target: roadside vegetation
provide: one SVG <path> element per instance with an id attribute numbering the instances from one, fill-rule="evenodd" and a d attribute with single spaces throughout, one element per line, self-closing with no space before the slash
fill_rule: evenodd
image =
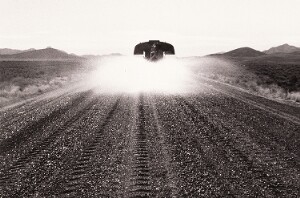
<path id="1" fill-rule="evenodd" d="M 0 61 L 0 107 L 6 105 L 10 103 L 15 102 L 29 98 L 46 92 L 52 90 L 59 88 L 68 83 L 74 82 L 80 80 L 87 71 L 89 67 L 83 62 L 54 61 L 53 61 Z"/>
<path id="2" fill-rule="evenodd" d="M 252 93 L 280 101 L 300 105 L 300 62 L 284 63 L 283 62 L 277 63 L 266 61 L 258 61 L 254 62 L 250 60 L 243 61 L 231 60 L 213 57 L 195 57 L 193 58 L 184 58 L 176 59 L 180 62 L 191 67 L 195 74 L 233 85 L 244 89 Z M 19 101 L 59 88 L 63 86 L 83 79 L 85 75 L 95 68 L 95 61 L 4 61 L 0 61 L 0 107 Z"/>
<path id="3" fill-rule="evenodd" d="M 239 62 L 230 60 L 207 57 L 209 58 L 196 58 L 191 62 L 196 73 L 203 76 L 239 87 L 256 94 L 273 99 L 285 102 L 296 103 L 300 104 L 300 64 L 285 64 L 265 63 Z"/>

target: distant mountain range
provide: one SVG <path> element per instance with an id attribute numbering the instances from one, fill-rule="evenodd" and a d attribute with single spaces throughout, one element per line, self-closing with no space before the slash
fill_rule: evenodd
<path id="1" fill-rule="evenodd" d="M 268 50 L 262 51 L 267 54 L 282 53 L 287 53 L 300 52 L 300 48 L 286 44 L 281 45 L 276 47 L 273 47 Z"/>
<path id="2" fill-rule="evenodd" d="M 29 51 L 33 51 L 36 50 L 32 48 L 25 50 L 11 49 L 7 48 L 4 48 L 0 49 L 0 55 L 7 55 L 16 54 Z"/>
<path id="3" fill-rule="evenodd" d="M 105 55 L 87 55 L 79 56 L 75 54 L 69 54 L 63 51 L 49 47 L 44 49 L 33 49 L 33 48 L 26 50 L 21 50 L 5 48 L 0 49 L 0 60 L 77 60 L 96 59 L 107 56 L 118 56 L 122 54 L 116 53 Z M 259 59 L 278 60 L 287 58 L 300 59 L 300 48 L 286 44 L 284 44 L 279 46 L 271 48 L 262 52 L 248 47 L 244 47 L 240 48 L 230 51 L 222 53 L 219 53 L 208 55 L 209 56 L 227 58 L 239 59 L 239 60 L 259 58 Z"/>
<path id="4" fill-rule="evenodd" d="M 250 48 L 251 47 L 246 47 L 238 48 L 234 50 L 227 52 L 221 53 L 211 54 L 208 56 L 215 56 L 219 55 L 233 57 L 253 57 L 260 56 L 268 54 L 287 53 L 296 53 L 300 52 L 300 48 L 286 44 L 284 44 L 279 46 L 270 48 L 269 50 L 261 51 L 263 52 Z"/>
<path id="5" fill-rule="evenodd" d="M 229 59 L 234 60 L 239 62 L 248 63 L 270 64 L 300 64 L 300 48 L 286 44 L 284 44 L 279 46 L 270 48 L 270 49 L 262 52 L 248 47 L 244 47 L 233 50 L 228 52 L 208 55 L 208 57 L 215 57 Z"/>
<path id="6" fill-rule="evenodd" d="M 122 54 L 118 53 L 114 53 L 106 55 L 85 55 L 79 56 L 73 53 L 69 54 L 63 51 L 49 47 L 48 48 L 42 49 L 33 49 L 33 48 L 26 50 L 21 50 L 5 48 L 0 49 L 0 61 L 7 60 L 7 61 L 12 60 L 81 60 L 94 59 L 98 59 L 107 56 L 119 56 Z"/>
<path id="7" fill-rule="evenodd" d="M 244 47 L 233 50 L 228 52 L 208 55 L 208 57 L 214 57 L 233 60 L 234 61 L 239 62 L 243 64 L 282 64 L 299 65 L 300 63 L 300 48 L 286 44 L 284 44 L 279 46 L 270 48 L 270 49 L 262 52 L 248 47 Z"/>
<path id="8" fill-rule="evenodd" d="M 0 55 L 0 60 L 80 60 L 85 58 L 73 54 L 69 54 L 63 51 L 59 50 L 50 47 L 48 48 L 36 50 L 35 49 L 27 50 L 19 52 L 17 50 L 11 51 L 9 49 L 3 50 L 5 53 L 14 53 L 12 54 L 4 54 Z"/>

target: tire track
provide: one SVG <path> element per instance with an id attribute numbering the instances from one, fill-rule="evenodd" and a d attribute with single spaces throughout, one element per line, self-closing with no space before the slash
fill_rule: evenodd
<path id="1" fill-rule="evenodd" d="M 150 197 L 151 193 L 150 176 L 150 168 L 149 149 L 147 135 L 145 126 L 146 122 L 144 104 L 144 96 L 140 95 L 139 99 L 138 108 L 138 115 L 137 130 L 133 138 L 133 156 L 131 168 L 132 172 L 130 179 L 132 183 L 130 187 L 130 193 L 129 197 Z"/>
<path id="2" fill-rule="evenodd" d="M 95 99 L 88 103 L 87 106 L 80 110 L 70 119 L 63 125 L 58 128 L 49 135 L 49 136 L 37 143 L 35 147 L 24 155 L 19 158 L 11 167 L 1 173 L 0 178 L 0 185 L 6 187 L 6 189 L 13 189 L 10 187 L 16 184 L 18 180 L 22 180 L 20 177 L 20 173 L 25 171 L 30 173 L 31 164 L 35 164 L 41 161 L 38 166 L 43 166 L 43 164 L 47 162 L 42 159 L 49 157 L 48 156 L 51 152 L 52 147 L 50 147 L 57 139 L 60 136 L 64 133 L 70 128 L 72 128 L 72 125 L 84 117 L 89 111 L 99 100 Z M 30 187 L 25 184 L 13 195 L 19 197 L 19 194 L 24 191 L 30 191 Z M 33 180 L 27 176 L 24 172 L 22 176 L 28 180 Z M 13 192 L 8 192 L 11 193 Z"/>
<path id="3" fill-rule="evenodd" d="M 292 169 L 296 169 L 300 170 L 299 158 L 300 150 L 298 149 L 300 145 L 296 142 L 299 138 L 298 131 L 299 127 L 287 123 L 289 123 L 279 118 L 280 124 L 276 124 L 276 119 L 271 119 L 274 117 L 269 117 L 268 112 L 266 116 L 257 108 L 228 96 L 224 94 L 224 97 L 214 100 L 209 101 L 207 97 L 204 98 L 206 102 L 198 102 L 203 101 L 203 97 L 198 97 L 187 99 L 192 102 L 195 102 L 200 109 L 207 112 L 206 108 L 212 107 L 211 111 L 211 115 L 216 114 L 210 119 L 216 124 L 231 128 L 233 125 L 236 131 L 246 131 L 242 136 L 247 136 L 264 151 L 274 156 L 274 159 L 280 159 L 286 163 L 285 167 Z M 260 116 L 253 116 L 252 111 L 259 111 Z M 229 105 L 239 106 L 239 109 L 234 109 Z M 240 112 L 241 109 L 246 109 L 249 113 Z M 293 126 L 290 130 L 285 127 L 290 127 Z M 270 130 L 273 126 L 276 130 Z M 222 98 L 222 102 L 218 101 Z"/>
<path id="4" fill-rule="evenodd" d="M 11 113 L 11 115 L 5 116 L 7 117 L 1 119 L 1 123 L 2 123 L 1 127 L 4 128 L 5 128 L 19 121 L 19 119 L 25 116 L 27 116 L 34 112 L 36 110 L 41 110 L 40 108 L 42 105 L 44 109 L 46 106 L 50 106 L 54 104 L 53 103 L 60 100 L 61 99 L 65 98 L 69 93 L 65 93 L 61 95 L 60 96 L 49 99 L 46 99 L 30 104 L 30 107 L 25 106 L 20 108 L 24 108 L 22 109 L 16 108 L 9 110 L 16 113 Z M 18 110 L 20 112 L 14 112 Z M 26 105 L 28 105 L 27 103 Z"/>
<path id="5" fill-rule="evenodd" d="M 4 155 L 9 151 L 15 148 L 20 145 L 20 144 L 25 142 L 28 141 L 39 132 L 42 131 L 43 127 L 44 127 L 52 123 L 55 123 L 56 120 L 64 114 L 70 109 L 74 107 L 76 107 L 92 94 L 91 90 L 88 91 L 81 94 L 77 98 L 72 101 L 66 106 L 57 110 L 52 111 L 50 114 L 30 124 L 16 133 L 12 134 L 12 136 L 8 138 L 3 140 L 0 144 L 0 151 L 1 155 Z"/>
<path id="6" fill-rule="evenodd" d="M 220 147 L 225 149 L 218 151 L 224 156 L 230 156 L 229 161 L 231 160 L 234 164 L 230 163 L 229 162 L 228 167 L 233 166 L 239 164 L 243 165 L 239 167 L 241 174 L 251 172 L 251 174 L 244 175 L 247 177 L 246 181 L 251 181 L 249 187 L 248 191 L 256 192 L 254 190 L 260 190 L 260 196 L 266 196 L 266 193 L 274 197 L 288 195 L 292 195 L 297 192 L 297 187 L 286 184 L 282 180 L 278 175 L 281 170 L 276 170 L 279 172 L 273 172 L 269 170 L 271 168 L 266 164 L 270 164 L 274 161 L 271 156 L 266 161 L 271 163 L 263 164 L 256 161 L 265 154 L 267 156 L 268 153 L 264 153 L 258 148 L 255 149 L 255 154 L 257 157 L 256 159 L 250 156 L 245 154 L 254 149 L 252 143 L 243 139 L 243 137 L 237 136 L 233 139 L 227 134 L 230 134 L 230 130 L 222 125 L 221 127 L 217 124 L 212 122 L 206 117 L 201 115 L 201 113 L 197 111 L 193 105 L 188 102 L 183 98 L 176 99 L 182 106 L 186 106 L 195 116 L 191 116 L 192 121 L 197 125 L 202 122 L 212 130 L 210 130 L 213 134 L 201 134 L 201 138 L 206 139 L 217 148 Z M 244 150 L 240 150 L 237 146 L 236 142 L 242 142 L 243 144 Z M 251 189 L 251 186 L 256 186 L 255 183 L 259 184 L 256 189 Z M 185 113 L 189 116 L 189 111 Z M 245 178 L 241 178 L 241 183 Z M 235 177 L 233 178 L 237 179 L 240 177 Z M 194 145 L 200 145 L 198 143 Z M 288 189 L 293 189 L 292 191 Z"/>
<path id="7" fill-rule="evenodd" d="M 159 196 L 170 197 L 176 197 L 178 194 L 178 179 L 174 173 L 174 167 L 171 162 L 171 158 L 169 145 L 167 145 L 166 138 L 166 134 L 162 127 L 160 123 L 161 118 L 159 117 L 157 107 L 154 98 L 150 97 L 150 102 L 151 110 L 153 114 L 154 124 L 156 133 L 154 134 L 158 137 L 153 141 L 157 140 L 157 146 L 159 146 L 160 147 L 162 156 L 161 155 L 162 160 L 161 162 L 163 165 L 163 167 L 160 167 L 160 171 L 165 172 L 166 172 L 166 179 L 164 189 L 161 186 L 160 191 L 164 191 L 165 192 L 160 192 Z"/>
<path id="8" fill-rule="evenodd" d="M 271 149 L 276 155 L 279 154 L 290 167 L 295 167 L 299 170 L 300 167 L 298 162 L 300 158 L 299 141 L 297 141 L 300 137 L 298 132 L 300 124 L 299 109 L 288 105 L 281 104 L 275 101 L 269 100 L 265 98 L 251 94 L 233 86 L 208 79 L 204 79 L 204 86 L 224 96 L 224 102 L 233 101 L 233 103 L 241 105 L 250 110 L 249 114 L 242 114 L 243 119 L 237 120 L 244 122 L 252 131 L 249 135 L 260 145 L 263 147 L 268 147 L 265 149 Z M 236 115 L 237 110 L 225 107 L 219 111 L 231 112 Z M 269 128 L 277 128 L 277 130 L 261 129 L 265 125 Z M 257 111 L 258 116 L 252 113 L 252 117 L 248 116 L 252 112 Z M 261 123 L 255 126 L 254 122 Z M 212 102 L 208 105 L 214 105 Z M 251 123 L 247 122 L 251 119 Z"/>
<path id="9" fill-rule="evenodd" d="M 159 106 L 158 112 L 163 120 L 163 127 L 167 130 L 166 139 L 168 145 L 171 152 L 171 164 L 178 179 L 178 187 L 176 196 L 181 197 L 234 197 L 234 194 L 230 190 L 229 186 L 224 181 L 217 171 L 218 169 L 214 161 L 210 160 L 210 154 L 205 149 L 200 147 L 199 143 L 193 144 L 196 138 L 193 129 L 195 126 L 187 124 L 191 121 L 189 116 L 185 115 L 178 104 L 173 99 L 157 98 L 156 101 Z M 177 108 L 171 109 L 169 108 L 174 106 L 175 103 Z M 169 113 L 165 115 L 166 109 L 169 109 Z M 174 124 L 174 119 L 179 120 Z"/>
<path id="10" fill-rule="evenodd" d="M 116 112 L 119 105 L 121 99 L 119 97 L 99 128 L 93 136 L 91 140 L 85 145 L 77 159 L 73 161 L 71 166 L 68 171 L 68 178 L 65 180 L 64 189 L 58 194 L 67 197 L 77 197 L 83 194 L 88 190 L 85 185 L 85 181 L 92 170 L 92 161 L 96 154 L 97 149 L 104 140 L 103 138 L 103 134 L 108 125 L 112 121 L 113 117 Z"/>
<path id="11" fill-rule="evenodd" d="M 214 120 L 220 120 L 214 123 L 220 123 L 226 127 L 232 125 L 238 127 L 237 131 L 245 131 L 245 126 L 247 126 L 247 130 L 246 132 L 248 139 L 252 139 L 266 154 L 272 155 L 272 159 L 280 159 L 286 163 L 281 164 L 286 168 L 292 169 L 296 169 L 300 170 L 299 158 L 297 146 L 299 146 L 294 144 L 297 142 L 298 136 L 293 134 L 297 133 L 297 129 L 293 129 L 296 131 L 289 134 L 289 131 L 282 131 L 278 130 L 273 132 L 274 131 L 268 129 L 264 130 L 261 126 L 256 124 L 258 122 L 266 116 L 255 119 L 257 120 L 250 120 L 253 118 L 246 113 L 241 116 L 237 110 L 233 109 L 225 109 L 229 107 L 224 107 L 223 109 L 219 108 L 213 110 L 215 114 L 222 114 L 226 110 L 226 114 L 230 115 L 230 119 L 224 119 L 219 116 L 215 116 Z M 273 123 L 269 125 L 269 120 L 262 122 L 261 125 L 264 126 L 266 122 L 267 124 L 265 127 L 272 127 Z M 208 104 L 213 107 L 214 102 Z M 287 129 L 281 126 L 281 130 L 285 130 Z M 239 101 L 234 99 L 234 102 L 239 102 Z M 195 97 L 195 101 L 199 100 Z M 248 104 L 244 104 L 245 106 L 249 106 Z M 225 97 L 228 99 L 232 99 L 231 97 L 229 98 Z M 195 102 L 199 105 L 201 103 Z M 282 135 L 278 134 L 279 131 Z M 273 164 L 278 162 L 274 161 Z M 251 122 L 248 122 L 249 119 Z M 238 104 L 234 103 L 232 104 Z"/>

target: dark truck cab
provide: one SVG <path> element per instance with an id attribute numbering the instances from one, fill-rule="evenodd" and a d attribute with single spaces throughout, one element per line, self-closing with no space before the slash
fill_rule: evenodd
<path id="1" fill-rule="evenodd" d="M 163 58 L 166 55 L 174 55 L 175 53 L 174 47 L 170 44 L 165 42 L 161 42 L 158 40 L 150 40 L 147 42 L 145 42 L 137 44 L 134 49 L 134 55 L 142 55 L 147 59 L 150 61 L 156 61 Z"/>

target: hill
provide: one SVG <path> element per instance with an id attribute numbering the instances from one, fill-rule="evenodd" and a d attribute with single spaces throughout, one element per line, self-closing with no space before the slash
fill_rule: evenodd
<path id="1" fill-rule="evenodd" d="M 268 50 L 264 51 L 264 53 L 268 54 L 283 53 L 287 53 L 300 52 L 300 48 L 286 44 L 281 45 L 276 47 L 273 47 Z"/>
<path id="2" fill-rule="evenodd" d="M 255 50 L 249 47 L 241 47 L 243 48 L 239 48 L 222 54 L 223 56 L 236 57 L 255 57 L 263 55 L 265 55 L 265 53 Z"/>
<path id="3" fill-rule="evenodd" d="M 84 58 L 74 55 L 69 54 L 65 52 L 52 48 L 48 48 L 37 50 L 29 51 L 16 54 L 4 55 L 0 55 L 0 60 L 77 60 L 84 59 Z"/>
<path id="4" fill-rule="evenodd" d="M 229 59 L 236 62 L 244 64 L 250 63 L 253 64 L 275 64 L 296 65 L 300 65 L 300 50 L 298 51 L 293 51 L 289 53 L 287 53 L 288 50 L 287 45 L 281 45 L 284 47 L 279 47 L 276 53 L 267 54 L 253 49 L 248 47 L 239 48 L 225 53 L 219 54 L 218 53 L 209 55 L 207 56 L 224 59 Z M 283 49 L 287 49 L 286 50 L 285 52 L 279 52 L 279 50 L 283 50 L 284 51 Z M 291 49 L 296 49 L 291 46 L 293 48 L 288 48 Z M 274 49 L 276 48 L 272 48 L 270 49 Z"/>
<path id="5" fill-rule="evenodd" d="M 283 100 L 294 106 L 293 101 L 300 103 L 300 51 L 295 51 L 291 52 L 287 50 L 281 50 L 289 48 L 280 47 L 281 51 L 279 53 L 279 50 L 275 53 L 266 54 L 249 48 L 241 48 L 221 54 L 215 54 L 209 55 L 203 58 L 208 58 L 205 63 L 210 65 L 208 67 L 204 67 L 202 73 L 207 76 L 214 79 L 240 87 L 249 91 L 263 96 L 281 101 Z"/>
<path id="6" fill-rule="evenodd" d="M 24 52 L 36 50 L 32 48 L 31 48 L 27 50 L 10 49 L 8 48 L 3 48 L 1 49 L 0 50 L 0 55 L 9 55 L 16 54 Z"/>
<path id="7" fill-rule="evenodd" d="M 238 48 L 234 50 L 223 53 L 217 53 L 208 55 L 208 56 L 220 58 L 225 58 L 225 59 L 229 58 L 230 59 L 232 58 L 237 59 L 241 59 L 254 57 L 258 57 L 264 55 L 265 55 L 265 53 L 258 51 L 249 47 L 241 47 L 243 48 Z"/>

